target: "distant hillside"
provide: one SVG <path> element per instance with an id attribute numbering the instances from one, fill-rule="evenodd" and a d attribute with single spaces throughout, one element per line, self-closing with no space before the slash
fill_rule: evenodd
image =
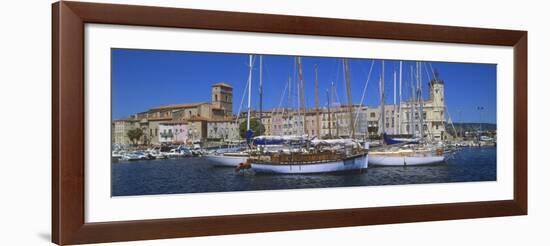
<path id="1" fill-rule="evenodd" d="M 479 130 L 480 126 L 480 123 L 453 123 L 453 124 L 457 131 L 463 132 L 468 131 L 475 131 Z M 481 127 L 483 131 L 488 131 L 486 130 L 492 131 L 496 130 L 497 125 L 496 124 L 488 123 L 481 123 Z M 451 124 L 447 124 L 447 129 L 451 130 L 452 128 Z"/>

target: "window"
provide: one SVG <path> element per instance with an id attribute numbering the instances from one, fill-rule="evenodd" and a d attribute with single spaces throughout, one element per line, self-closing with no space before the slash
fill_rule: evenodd
<path id="1" fill-rule="evenodd" d="M 218 96 L 216 94 L 215 96 L 215 102 L 219 101 L 218 100 Z"/>
<path id="2" fill-rule="evenodd" d="M 376 117 L 376 113 L 372 112 L 371 111 L 370 116 L 371 118 L 375 118 Z"/>

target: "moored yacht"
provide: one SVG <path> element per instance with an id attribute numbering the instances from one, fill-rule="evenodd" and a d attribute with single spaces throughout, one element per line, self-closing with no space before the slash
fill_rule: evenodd
<path id="1" fill-rule="evenodd" d="M 431 165 L 435 164 L 444 163 L 445 157 L 443 149 L 436 149 L 423 147 L 417 148 L 418 147 L 408 146 L 410 147 L 386 148 L 374 149 L 369 152 L 369 164 L 373 166 L 402 166 L 425 165 Z"/>
<path id="2" fill-rule="evenodd" d="M 305 144 L 312 146 L 301 151 L 275 152 L 266 152 L 251 156 L 247 161 L 243 168 L 248 168 L 247 164 L 257 173 L 299 174 L 324 173 L 352 171 L 359 171 L 368 167 L 368 159 L 367 150 L 363 149 L 359 143 L 349 139 L 337 139 L 333 140 L 326 140 L 310 141 Z"/>

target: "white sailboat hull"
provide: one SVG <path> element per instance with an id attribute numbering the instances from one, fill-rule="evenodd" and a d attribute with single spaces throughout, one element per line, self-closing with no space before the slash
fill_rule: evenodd
<path id="1" fill-rule="evenodd" d="M 230 167 L 235 167 L 239 166 L 239 164 L 243 163 L 247 160 L 248 156 L 242 155 L 244 156 L 236 156 L 216 155 L 208 155 L 204 157 L 208 162 L 209 163 L 215 166 Z"/>
<path id="2" fill-rule="evenodd" d="M 304 164 L 272 164 L 256 163 L 252 162 L 251 166 L 254 171 L 258 173 L 267 173 L 290 174 L 301 174 L 320 173 L 341 172 L 364 169 L 368 167 L 368 155 L 363 155 L 357 157 L 343 160 L 331 161 L 318 163 Z"/>
<path id="3" fill-rule="evenodd" d="M 425 165 L 436 164 L 444 162 L 445 158 L 444 156 L 398 156 L 370 155 L 368 161 L 369 165 L 378 166 L 404 166 Z"/>

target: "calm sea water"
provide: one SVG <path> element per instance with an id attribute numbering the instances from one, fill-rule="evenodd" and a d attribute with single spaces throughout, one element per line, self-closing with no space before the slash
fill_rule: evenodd
<path id="1" fill-rule="evenodd" d="M 233 168 L 213 167 L 199 157 L 173 160 L 153 160 L 116 163 L 112 164 L 112 196 L 188 193 L 238 191 L 338 187 L 413 184 L 460 182 L 483 181 L 496 181 L 496 148 L 492 148 L 466 148 L 454 153 L 444 164 L 430 166 L 388 167 L 370 167 L 362 172 L 339 174 L 275 175 L 257 175 L 252 170 L 236 173 Z"/>

